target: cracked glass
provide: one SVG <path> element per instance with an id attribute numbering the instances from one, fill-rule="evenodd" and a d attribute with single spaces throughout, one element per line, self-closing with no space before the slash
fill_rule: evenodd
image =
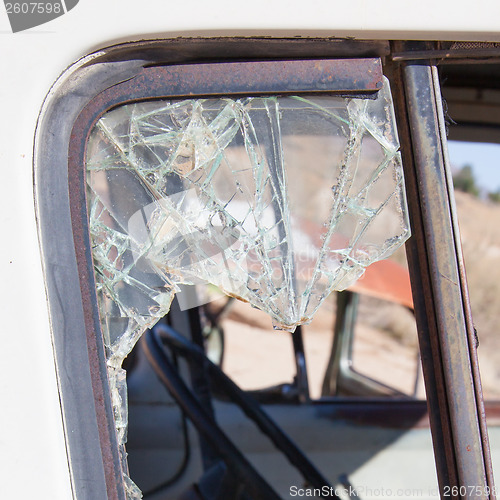
<path id="1" fill-rule="evenodd" d="M 334 290 L 343 290 L 360 278 L 368 265 L 388 256 L 410 236 L 399 147 L 388 81 L 374 99 L 331 96 L 296 96 L 155 100 L 123 105 L 105 113 L 93 128 L 86 149 L 89 223 L 101 324 L 104 340 L 119 444 L 126 442 L 127 415 L 125 374 L 121 364 L 142 333 L 168 312 L 172 299 L 182 285 L 209 284 L 269 314 L 275 328 L 293 331 L 297 325 L 308 323 L 325 298 Z M 140 490 L 126 477 L 129 498 L 140 498 Z M 126 454 L 122 445 L 123 468 L 126 472 Z"/>

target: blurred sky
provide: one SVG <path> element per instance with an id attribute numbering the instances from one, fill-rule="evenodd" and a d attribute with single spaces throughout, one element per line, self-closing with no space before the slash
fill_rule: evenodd
<path id="1" fill-rule="evenodd" d="M 452 167 L 460 168 L 467 164 L 471 165 L 475 176 L 476 182 L 480 187 L 485 189 L 489 192 L 494 192 L 500 189 L 500 144 L 476 143 L 452 141 L 448 141 L 448 145 L 450 160 Z"/>

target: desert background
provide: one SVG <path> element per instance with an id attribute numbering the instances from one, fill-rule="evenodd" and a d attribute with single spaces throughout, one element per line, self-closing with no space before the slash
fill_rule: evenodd
<path id="1" fill-rule="evenodd" d="M 500 399 L 500 336 L 497 330 L 500 317 L 500 204 L 457 190 L 455 194 L 474 321 L 480 343 L 478 350 L 483 388 L 486 399 Z M 418 363 L 418 344 L 415 324 L 412 314 L 402 306 L 368 297 L 361 296 L 353 353 L 353 366 L 358 371 L 408 394 L 414 394 Z M 246 389 L 257 389 L 292 381 L 295 371 L 292 343 L 290 333 L 273 330 L 268 315 L 236 300 L 222 323 L 225 334 L 225 350 L 223 368 L 236 382 Z M 335 315 L 335 294 L 331 295 L 321 307 L 311 324 L 303 328 L 310 392 L 312 398 L 318 398 L 332 344 Z M 426 397 L 420 374 L 415 395 L 420 398 Z M 405 249 L 400 249 L 393 258 L 405 266 Z M 219 300 L 212 307 L 220 307 L 224 302 Z"/>

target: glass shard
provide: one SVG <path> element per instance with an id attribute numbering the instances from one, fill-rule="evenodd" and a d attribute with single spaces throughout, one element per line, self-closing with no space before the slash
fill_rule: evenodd
<path id="1" fill-rule="evenodd" d="M 87 146 L 88 199 L 96 283 L 120 440 L 125 443 L 126 414 L 121 379 L 121 363 L 143 331 L 168 312 L 172 298 L 182 284 L 210 283 L 268 313 L 277 328 L 293 331 L 297 325 L 307 323 L 330 292 L 345 289 L 362 275 L 368 265 L 389 255 L 410 236 L 400 156 L 390 93 L 387 81 L 374 100 L 336 97 L 272 97 L 216 98 L 142 102 L 122 106 L 106 113 L 95 125 Z"/>

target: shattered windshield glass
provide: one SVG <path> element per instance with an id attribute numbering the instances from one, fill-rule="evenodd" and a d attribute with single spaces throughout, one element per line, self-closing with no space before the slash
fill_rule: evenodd
<path id="1" fill-rule="evenodd" d="M 400 156 L 390 92 L 387 81 L 374 99 L 348 98 L 335 96 L 303 97 L 293 96 L 157 100 L 124 105 L 107 112 L 94 126 L 87 147 L 88 208 L 98 299 L 120 442 L 125 442 L 126 416 L 122 362 L 144 330 L 166 314 L 179 285 L 207 283 L 268 313 L 275 327 L 293 331 L 297 325 L 308 323 L 324 299 L 334 290 L 344 290 L 362 275 L 366 266 L 391 254 L 410 236 Z"/>

